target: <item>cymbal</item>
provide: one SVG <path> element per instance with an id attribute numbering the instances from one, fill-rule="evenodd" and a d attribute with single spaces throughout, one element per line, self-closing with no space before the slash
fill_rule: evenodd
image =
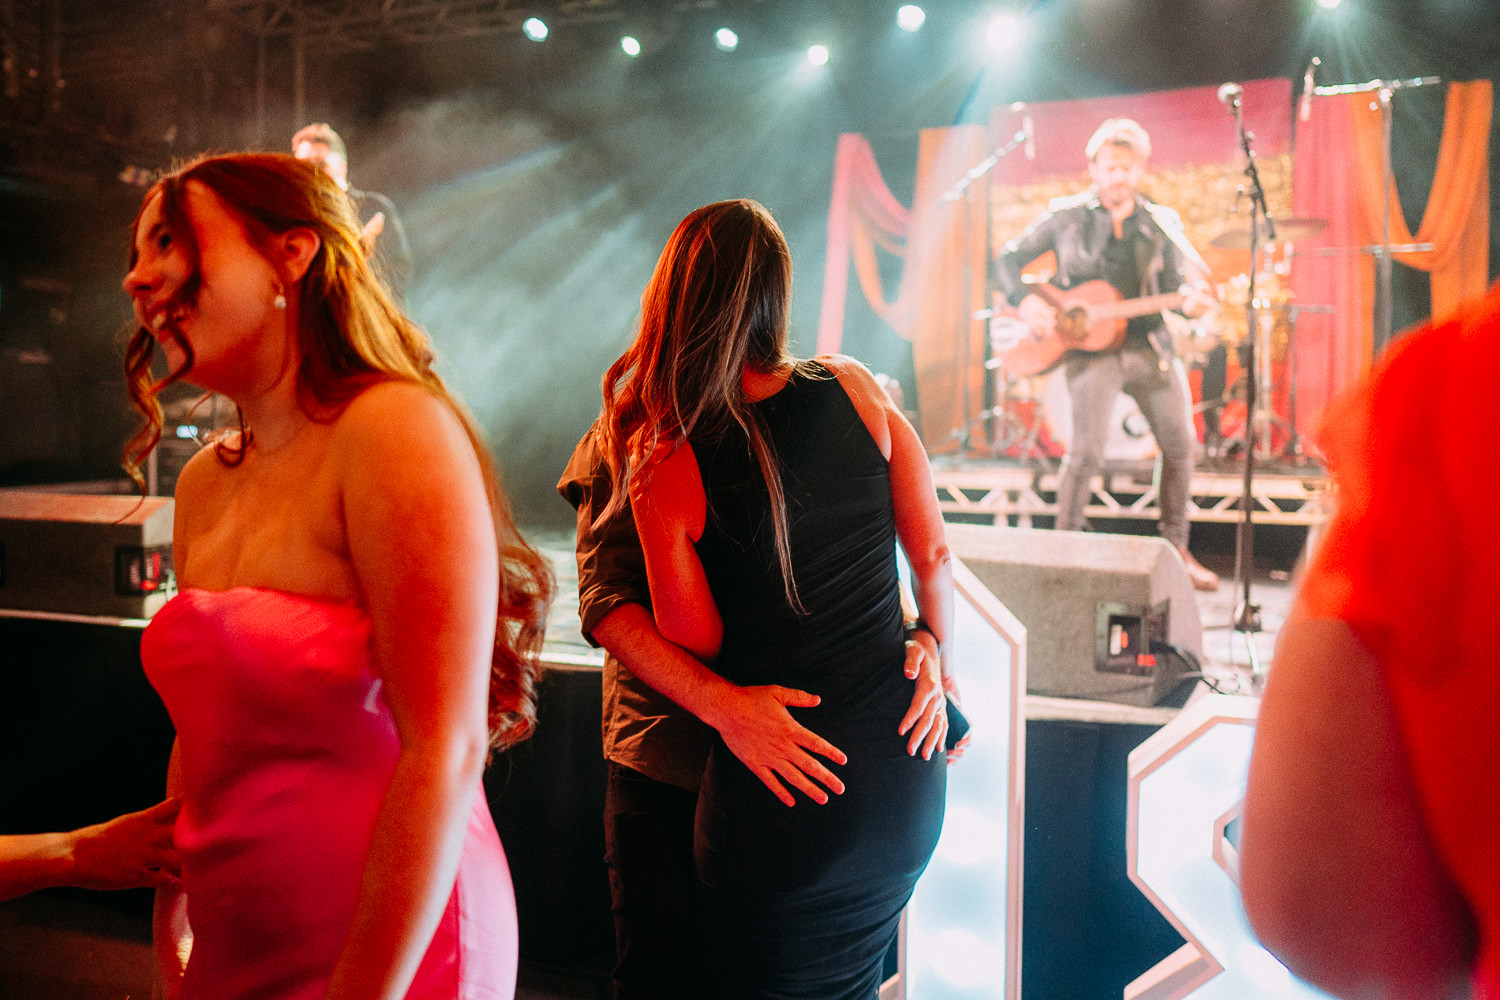
<path id="1" fill-rule="evenodd" d="M 1308 217 L 1279 219 L 1275 220 L 1276 235 L 1274 239 L 1278 242 L 1294 242 L 1314 236 L 1328 227 L 1328 220 Z M 1249 229 L 1230 229 L 1211 239 L 1210 244 L 1216 248 L 1232 250 L 1245 250 L 1251 248 L 1251 233 Z M 1262 241 L 1268 239 L 1268 233 L 1261 232 Z"/>

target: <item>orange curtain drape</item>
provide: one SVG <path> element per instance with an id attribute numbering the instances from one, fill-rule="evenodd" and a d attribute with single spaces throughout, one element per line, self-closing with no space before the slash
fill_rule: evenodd
<path id="1" fill-rule="evenodd" d="M 982 409 L 986 326 L 974 315 L 984 308 L 986 292 L 989 174 L 977 178 L 960 193 L 954 187 L 988 152 L 986 128 L 980 124 L 921 130 L 907 264 L 903 278 L 903 295 L 910 307 L 905 328 L 897 327 L 898 334 L 911 339 L 923 442 L 929 454 L 957 451 L 966 437 L 983 438 L 981 425 L 967 426 L 972 414 Z"/>
<path id="2" fill-rule="evenodd" d="M 1294 325 L 1297 390 L 1296 430 L 1306 440 L 1314 440 L 1323 412 L 1331 401 L 1355 384 L 1371 360 L 1374 267 L 1359 249 L 1369 244 L 1361 222 L 1358 185 L 1349 183 L 1354 155 L 1352 104 L 1341 97 L 1327 96 L 1305 102 L 1306 116 L 1297 130 L 1293 192 L 1294 216 L 1326 219 L 1330 225 L 1322 234 L 1296 246 L 1291 279 L 1294 302 L 1300 310 Z"/>
<path id="3" fill-rule="evenodd" d="M 1488 283 L 1489 223 L 1488 150 L 1493 101 L 1491 80 L 1448 84 L 1444 122 L 1433 185 L 1419 230 L 1412 234 L 1402 214 L 1393 176 L 1382 181 L 1384 158 L 1383 122 L 1379 104 L 1368 94 L 1344 95 L 1350 106 L 1362 234 L 1367 244 L 1378 244 L 1384 236 L 1385 205 L 1390 204 L 1390 236 L 1392 244 L 1433 243 L 1433 251 L 1396 253 L 1393 258 L 1413 267 L 1431 272 L 1432 318 L 1439 321 L 1450 316 L 1463 301 L 1483 295 Z"/>
<path id="4" fill-rule="evenodd" d="M 1382 115 L 1371 92 L 1322 96 L 1307 100 L 1297 137 L 1294 188 L 1294 215 L 1327 219 L 1330 227 L 1316 238 L 1298 246 L 1292 277 L 1295 303 L 1304 310 L 1297 321 L 1298 381 L 1297 430 L 1308 440 L 1315 438 L 1324 407 L 1355 385 L 1373 361 L 1374 258 L 1362 249 L 1382 242 L 1385 196 L 1390 196 L 1392 243 L 1432 243 L 1434 251 L 1396 254 L 1395 259 L 1431 272 L 1432 316 L 1449 317 L 1460 303 L 1483 294 L 1488 281 L 1489 227 L 1489 180 L 1488 145 L 1493 103 L 1491 82 L 1448 83 L 1445 116 L 1433 185 L 1419 231 L 1412 235 L 1401 212 L 1393 181 L 1388 188 L 1382 176 L 1385 160 Z"/>

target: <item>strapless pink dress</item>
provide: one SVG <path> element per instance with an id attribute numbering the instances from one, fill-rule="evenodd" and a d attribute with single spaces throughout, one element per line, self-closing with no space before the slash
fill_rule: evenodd
<path id="1" fill-rule="evenodd" d="M 352 921 L 375 822 L 396 763 L 400 742 L 373 668 L 370 619 L 363 608 L 274 590 L 239 588 L 226 591 L 185 590 L 158 612 L 142 637 L 142 660 L 176 727 L 185 800 L 175 831 L 194 940 L 182 991 L 183 1000 L 315 1000 L 322 997 Z M 510 872 L 481 788 L 470 817 L 455 886 L 407 1000 L 512 1000 L 517 972 L 517 922 Z"/>

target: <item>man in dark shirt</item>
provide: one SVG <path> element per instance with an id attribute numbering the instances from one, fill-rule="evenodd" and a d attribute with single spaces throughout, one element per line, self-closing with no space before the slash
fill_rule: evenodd
<path id="1" fill-rule="evenodd" d="M 1100 279 L 1126 300 L 1177 292 L 1182 296 L 1178 311 L 1190 316 L 1202 315 L 1213 303 L 1206 286 L 1207 267 L 1184 236 L 1178 213 L 1144 199 L 1139 190 L 1152 147 L 1142 127 L 1129 118 L 1105 121 L 1086 145 L 1092 188 L 1079 195 L 1058 199 L 1017 238 L 1008 244 L 996 263 L 999 290 L 1040 338 L 1058 329 L 1057 299 L 1066 302 L 1067 291 Z M 1161 534 L 1179 550 L 1196 589 L 1216 590 L 1218 579 L 1188 552 L 1189 523 L 1187 513 L 1195 447 L 1187 385 L 1158 310 L 1128 320 L 1123 344 L 1113 350 L 1067 349 L 1062 362 L 1070 397 L 1072 438 L 1059 475 L 1056 528 L 1081 531 L 1094 477 L 1099 472 L 1115 399 L 1123 390 L 1137 401 L 1156 439 L 1161 459 L 1157 487 Z M 1057 293 L 1042 294 L 1022 279 L 1022 268 L 1049 250 L 1056 254 L 1056 272 L 1048 283 Z"/>
<path id="2" fill-rule="evenodd" d="M 656 631 L 642 553 L 629 508 L 595 528 L 593 524 L 610 500 L 612 481 L 591 427 L 576 448 L 556 488 L 576 508 L 579 611 L 584 638 L 606 650 L 603 684 L 603 746 L 608 765 L 605 812 L 605 842 L 616 934 L 615 997 L 620 1000 L 696 1000 L 693 834 L 698 785 L 715 730 L 732 752 L 756 773 L 822 797 L 819 785 L 838 793 L 843 787 L 818 757 L 841 764 L 843 753 L 795 721 L 786 708 L 814 703 L 806 693 L 778 687 L 739 687 L 723 679 Z M 916 684 L 912 711 L 922 710 L 909 735 L 909 749 L 924 740 L 944 702 L 936 648 L 919 630 L 907 644 L 906 676 L 925 680 Z M 794 808 L 817 808 L 801 799 Z"/>
<path id="3" fill-rule="evenodd" d="M 349 184 L 347 147 L 341 136 L 326 123 L 312 123 L 297 131 L 292 140 L 293 156 L 321 167 L 349 196 L 362 225 L 361 241 L 379 273 L 399 301 L 404 300 L 405 288 L 412 269 L 412 254 L 402 222 L 391 199 L 379 192 L 356 189 Z"/>

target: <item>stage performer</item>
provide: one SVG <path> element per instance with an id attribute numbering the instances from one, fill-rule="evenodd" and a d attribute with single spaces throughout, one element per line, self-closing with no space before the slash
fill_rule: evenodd
<path id="1" fill-rule="evenodd" d="M 1495 462 L 1474 460 L 1486 447 L 1500 365 L 1500 288 L 1453 317 L 1396 340 L 1359 390 L 1326 411 L 1320 441 L 1337 488 L 1337 508 L 1310 563 L 1278 642 L 1258 719 L 1245 803 L 1241 853 L 1243 899 L 1252 926 L 1269 949 L 1306 980 L 1339 997 L 1500 997 L 1500 886 L 1495 859 L 1500 839 L 1500 677 L 1493 666 L 1500 633 L 1493 579 L 1500 538 L 1494 503 L 1500 472 Z"/>
<path id="2" fill-rule="evenodd" d="M 680 647 L 660 637 L 652 615 L 643 554 L 628 505 L 595 527 L 613 492 L 608 466 L 599 451 L 597 425 L 579 441 L 557 489 L 576 508 L 579 611 L 584 638 L 604 648 L 602 732 L 608 771 L 604 822 L 606 855 L 616 935 L 616 958 L 611 981 L 616 1000 L 697 1000 L 693 841 L 697 792 L 715 727 L 731 751 L 790 804 L 783 782 L 824 803 L 828 794 L 812 778 L 837 792 L 843 786 L 818 756 L 843 763 L 843 753 L 796 721 L 787 708 L 816 704 L 806 692 L 776 685 L 740 687 L 714 673 Z M 935 723 L 942 707 L 940 668 L 932 635 L 915 629 L 906 642 L 904 676 L 917 682 L 909 709 L 896 732 L 908 738 L 908 752 L 931 751 L 942 734 Z M 670 698 L 642 680 L 644 676 L 672 694 Z M 962 755 L 963 743 L 949 753 L 950 760 Z"/>
<path id="3" fill-rule="evenodd" d="M 998 288 L 1038 338 L 1056 335 L 1058 308 L 1022 278 L 1022 268 L 1049 251 L 1056 255 L 1056 272 L 1047 282 L 1065 303 L 1068 291 L 1100 279 L 1124 300 L 1181 291 L 1183 315 L 1200 316 L 1214 304 L 1206 288 L 1207 267 L 1185 237 L 1177 212 L 1149 201 L 1139 191 L 1152 148 L 1148 134 L 1131 119 L 1107 119 L 1085 145 L 1092 188 L 1078 195 L 1058 199 L 999 255 L 996 268 Z M 1071 402 L 1072 438 L 1058 477 L 1056 528 L 1081 531 L 1094 478 L 1099 473 L 1113 407 L 1122 390 L 1136 400 L 1155 437 L 1160 455 L 1158 495 L 1160 533 L 1177 548 L 1197 590 L 1216 590 L 1219 578 L 1190 555 L 1188 514 L 1195 445 L 1186 381 L 1159 312 L 1129 319 L 1123 343 L 1118 348 L 1086 351 L 1068 348 L 1062 362 Z"/>
<path id="4" fill-rule="evenodd" d="M 348 157 L 346 143 L 339 134 L 326 123 L 312 123 L 298 130 L 292 140 L 293 155 L 316 165 L 325 171 L 353 201 L 361 223 L 361 241 L 367 253 L 373 255 L 378 273 L 385 279 L 400 302 L 403 298 L 412 270 L 412 254 L 404 226 L 392 200 L 380 192 L 353 188 L 348 181 Z"/>
<path id="5" fill-rule="evenodd" d="M 523 739 L 534 723 L 534 683 L 550 579 L 543 559 L 519 537 L 474 427 L 432 369 L 432 346 L 372 272 L 348 198 L 321 170 L 287 155 L 237 154 L 199 159 L 164 177 L 147 194 L 135 227 L 128 290 L 139 326 L 127 351 L 128 385 L 147 422 L 127 456 L 134 469 L 161 433 L 157 390 L 180 378 L 236 402 L 241 426 L 193 456 L 177 481 L 174 559 L 180 592 L 157 613 L 142 638 L 142 660 L 177 729 L 167 788 L 183 800 L 176 833 L 182 868 L 180 891 L 158 891 L 156 948 L 169 996 L 227 998 L 510 998 L 516 985 L 517 924 L 509 872 L 480 781 L 488 750 Z M 150 365 L 159 348 L 168 375 L 154 382 Z"/>
<path id="6" fill-rule="evenodd" d="M 898 732 L 914 691 L 902 674 L 905 638 L 896 560 L 897 539 L 911 562 L 919 632 L 929 632 L 936 655 L 953 632 L 952 567 L 925 455 L 914 431 L 865 369 L 847 357 L 798 362 L 785 352 L 792 267 L 784 236 L 764 207 L 740 199 L 709 205 L 690 214 L 674 231 L 644 292 L 639 334 L 605 377 L 599 441 L 614 489 L 602 518 L 624 510 L 627 496 L 641 541 L 655 622 L 661 633 L 735 684 L 792 688 L 815 696 L 818 704 L 796 707 L 797 719 L 846 754 L 829 797 L 814 787 L 816 808 L 798 802 L 776 777 L 746 766 L 720 737 L 710 749 L 697 804 L 694 855 L 705 906 L 701 920 L 703 995 L 717 997 L 869 998 L 875 996 L 902 909 L 938 841 L 946 779 L 942 720 L 918 756 Z M 951 666 L 942 664 L 943 684 L 952 686 Z"/>

